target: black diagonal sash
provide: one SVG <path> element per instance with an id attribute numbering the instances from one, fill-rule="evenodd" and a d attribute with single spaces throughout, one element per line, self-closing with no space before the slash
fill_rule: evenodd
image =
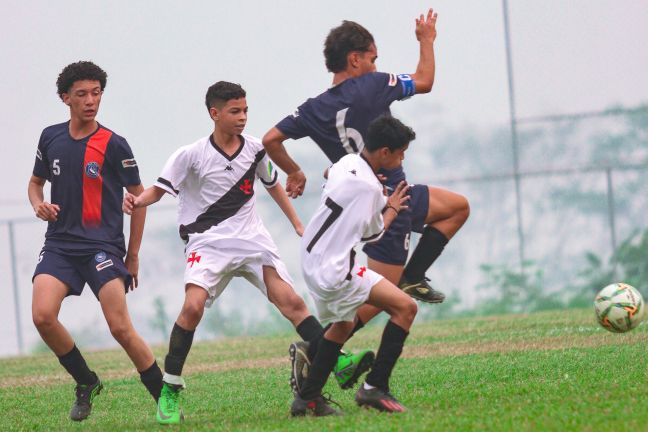
<path id="1" fill-rule="evenodd" d="M 185 225 L 180 225 L 179 230 L 180 237 L 186 242 L 190 233 L 202 233 L 212 227 L 233 216 L 253 197 L 254 193 L 253 187 L 255 178 L 255 172 L 258 164 L 266 154 L 265 150 L 261 150 L 255 155 L 255 159 L 244 175 L 232 186 L 233 187 L 214 203 L 192 223 Z"/>

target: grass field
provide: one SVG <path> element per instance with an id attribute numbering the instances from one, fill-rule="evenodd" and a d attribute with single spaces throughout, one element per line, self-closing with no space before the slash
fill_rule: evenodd
<path id="1" fill-rule="evenodd" d="M 392 378 L 392 392 L 409 408 L 409 412 L 395 416 L 358 409 L 353 402 L 354 391 L 341 391 L 331 379 L 326 388 L 346 412 L 343 417 L 294 419 L 287 415 L 292 398 L 288 383 L 289 363 L 286 349 L 294 336 L 243 338 L 194 345 L 185 368 L 187 388 L 180 399 L 186 415 L 186 423 L 173 429 L 200 430 L 365 430 L 369 431 L 488 430 L 587 430 L 648 431 L 648 321 L 627 335 L 610 334 L 595 324 L 592 311 L 588 309 L 492 317 L 445 320 L 415 325 Z M 88 363 L 104 380 L 105 388 L 95 401 L 91 418 L 79 424 L 73 424 L 67 417 L 73 398 L 73 385 L 51 354 L 0 360 L 0 398 L 3 414 L 0 421 L 3 430 L 147 430 L 163 428 L 155 423 L 155 407 L 123 351 L 87 352 Z M 362 330 L 349 344 L 350 348 L 377 347 L 381 332 L 380 326 Z M 163 359 L 165 347 L 155 347 L 156 357 Z"/>

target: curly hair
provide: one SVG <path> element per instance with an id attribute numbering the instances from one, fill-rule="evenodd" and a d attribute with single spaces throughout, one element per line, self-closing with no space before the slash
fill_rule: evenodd
<path id="1" fill-rule="evenodd" d="M 95 64 L 89 61 L 80 61 L 66 66 L 59 75 L 56 84 L 59 97 L 63 100 L 63 94 L 69 91 L 76 81 L 86 80 L 99 81 L 102 92 L 106 86 L 107 78 L 107 73 Z"/>
<path id="2" fill-rule="evenodd" d="M 237 99 L 246 97 L 246 92 L 239 84 L 223 81 L 219 81 L 208 88 L 205 99 L 205 103 L 208 110 L 213 107 L 223 104 L 232 99 Z"/>
<path id="3" fill-rule="evenodd" d="M 374 39 L 371 33 L 361 25 L 355 22 L 344 20 L 341 25 L 331 30 L 326 38 L 323 51 L 326 65 L 328 71 L 335 73 L 343 71 L 347 66 L 347 55 L 353 51 L 367 52 L 374 43 Z"/>
<path id="4" fill-rule="evenodd" d="M 399 120 L 389 115 L 381 115 L 370 123 L 368 127 L 367 134 L 365 142 L 365 146 L 370 153 L 386 146 L 391 152 L 404 147 L 416 138 L 414 130 L 404 124 Z"/>

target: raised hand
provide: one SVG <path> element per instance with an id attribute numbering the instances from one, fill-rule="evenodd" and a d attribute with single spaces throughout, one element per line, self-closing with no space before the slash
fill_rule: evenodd
<path id="1" fill-rule="evenodd" d="M 415 31 L 416 37 L 418 41 L 427 40 L 433 43 L 437 35 L 436 28 L 437 12 L 436 14 L 431 7 L 425 17 L 422 13 L 420 17 L 415 19 L 416 23 Z"/>

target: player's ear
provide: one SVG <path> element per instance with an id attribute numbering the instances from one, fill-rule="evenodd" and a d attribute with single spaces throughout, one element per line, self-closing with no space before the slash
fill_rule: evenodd
<path id="1" fill-rule="evenodd" d="M 68 106 L 70 106 L 70 97 L 68 93 L 62 93 L 61 96 L 61 98 L 64 104 L 65 104 Z"/>
<path id="2" fill-rule="evenodd" d="M 355 68 L 358 66 L 359 58 L 359 52 L 357 51 L 351 51 L 347 56 L 347 67 L 350 67 Z"/>
<path id="3" fill-rule="evenodd" d="M 214 107 L 210 107 L 209 112 L 212 119 L 212 120 L 217 121 L 219 118 L 219 111 L 218 109 Z"/>

